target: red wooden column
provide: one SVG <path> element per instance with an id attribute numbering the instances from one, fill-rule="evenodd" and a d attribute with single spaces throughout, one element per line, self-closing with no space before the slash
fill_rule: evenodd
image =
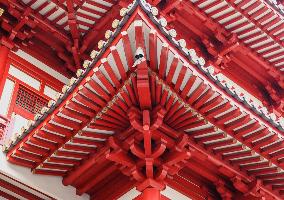
<path id="1" fill-rule="evenodd" d="M 159 200 L 163 199 L 161 197 L 160 190 L 155 188 L 146 188 L 139 196 L 134 199 L 135 200 Z"/>
<path id="2" fill-rule="evenodd" d="M 10 47 L 9 49 L 8 47 L 4 45 L 0 45 L 0 98 L 1 98 L 5 82 L 8 72 L 7 68 L 7 64 L 8 56 L 10 51 Z"/>

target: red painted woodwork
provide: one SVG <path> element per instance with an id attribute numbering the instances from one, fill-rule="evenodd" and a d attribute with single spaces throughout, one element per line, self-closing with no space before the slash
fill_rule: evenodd
<path id="1" fill-rule="evenodd" d="M 10 50 L 9 48 L 3 45 L 0 45 L 0 98 L 2 95 L 3 89 L 6 79 L 7 73 L 8 75 L 8 71 L 7 68 L 8 70 L 7 63 L 8 57 Z"/>
<path id="2" fill-rule="evenodd" d="M 283 52 L 277 52 L 283 48 L 282 35 L 281 12 L 279 6 L 264 0 L 254 2 L 250 0 L 237 3 L 228 1 L 198 1 L 194 3 L 187 1 L 172 0 L 170 1 L 149 1 L 158 8 L 169 23 L 170 27 L 174 27 L 182 37 L 186 38 L 186 42 L 199 51 L 216 69 L 229 77 L 255 96 L 272 111 L 279 116 L 283 111 L 283 89 L 284 85 L 283 72 Z M 76 6 L 72 6 L 73 1 L 69 1 L 66 5 L 59 2 L 47 2 L 35 9 L 30 8 L 36 1 L 31 1 L 25 4 L 20 1 L 3 1 L 1 5 L 5 9 L 1 31 L 8 35 L 8 40 L 14 42 L 16 46 L 33 55 L 67 76 L 79 67 L 83 59 L 87 59 L 91 49 L 96 48 L 95 44 L 102 38 L 105 31 L 110 28 L 111 21 L 119 16 L 119 7 L 128 5 L 129 0 L 117 1 L 108 1 L 109 5 L 88 1 L 82 1 Z M 40 11 L 54 3 L 58 5 L 41 16 Z M 48 19 L 61 8 L 64 12 L 52 20 Z M 87 6 L 86 2 L 106 11 L 105 13 Z M 219 23 L 237 13 L 241 13 L 239 17 L 233 17 L 224 23 Z M 233 8 L 230 12 L 214 17 L 228 8 Z M 84 12 L 96 13 L 99 19 L 85 13 Z M 274 19 L 264 24 L 265 20 L 274 17 Z M 271 37 L 273 41 L 261 43 Z M 270 14 L 262 16 L 260 15 L 271 10 Z M 252 23 L 252 27 L 244 28 Z M 18 19 L 15 24 L 12 19 Z M 268 35 L 260 37 L 262 33 Z M 90 21 L 85 22 L 82 18 Z M 260 17 L 259 21 L 254 19 Z M 21 19 L 21 15 L 26 17 Z M 59 23 L 62 19 L 64 23 Z M 255 9 L 261 6 L 261 9 Z M 188 18 L 192 20 L 183 20 Z M 239 22 L 244 19 L 248 20 Z M 83 12 L 79 12 L 80 8 Z"/>
<path id="3" fill-rule="evenodd" d="M 94 47 L 91 43 L 96 38 L 94 34 L 97 34 L 99 29 L 107 30 L 104 28 L 110 26 L 105 22 L 105 18 L 110 20 L 117 16 L 120 6 L 118 2 L 112 0 L 105 3 L 88 1 L 69 1 L 65 4 L 56 1 L 46 2 L 35 8 L 31 6 L 40 2 L 32 0 L 27 3 L 20 1 L 1 1 L 1 8 L 3 7 L 5 11 L 2 17 L 3 21 L 1 24 L 1 31 L 6 35 L 9 40 L 14 42 L 16 47 L 20 48 L 34 56 L 48 65 L 67 76 L 70 76 L 70 72 L 74 73 L 82 64 L 84 59 L 87 59 L 91 49 Z M 41 14 L 43 9 L 49 10 Z M 51 9 L 50 9 L 54 4 L 59 4 Z M 57 17 L 56 13 L 60 13 Z M 52 17 L 55 13 L 56 17 Z"/>
<path id="4" fill-rule="evenodd" d="M 35 114 L 40 113 L 42 107 L 46 106 L 50 97 L 46 96 L 43 89 L 46 85 L 58 91 L 59 91 L 63 84 L 63 83 L 54 78 L 45 72 L 42 71 L 38 68 L 25 60 L 19 57 L 12 52 L 9 51 L 9 54 L 6 63 L 5 76 L 5 80 L 8 79 L 14 82 L 13 93 L 9 105 L 8 113 L 5 117 L 10 119 L 13 113 L 21 116 L 26 119 L 31 120 L 34 118 Z M 40 88 L 40 92 L 18 79 L 9 74 L 8 73 L 10 64 L 18 69 L 37 79 L 41 83 Z M 6 135 L 2 137 L 8 141 L 13 134 L 16 134 L 11 132 L 6 132 L 4 129 L 3 134 L 5 131 Z M 14 125 L 14 121 L 11 121 L 8 128 L 5 124 L 5 127 L 12 130 L 12 126 Z M 24 96 L 25 102 L 20 101 Z M 20 92 L 23 95 L 19 95 Z M 4 85 L 2 85 L 3 90 Z"/>
<path id="5" fill-rule="evenodd" d="M 21 135 L 22 139 L 7 148 L 7 159 L 12 163 L 31 168 L 34 173 L 58 176 L 63 176 L 63 184 L 75 186 L 77 195 L 88 193 L 92 199 L 115 199 L 134 187 L 143 193 L 136 199 L 164 199 L 160 193 L 167 185 L 193 199 L 240 199 L 245 196 L 249 199 L 265 198 L 270 199 L 282 199 L 284 194 L 282 178 L 283 163 L 282 154 L 282 132 L 270 122 L 232 96 L 220 86 L 208 78 L 210 74 L 202 71 L 200 66 L 195 64 L 195 57 L 186 56 L 180 45 L 178 50 L 174 42 L 181 43 L 168 28 L 175 28 L 183 35 L 188 35 L 186 41 L 192 46 L 219 72 L 227 75 L 267 105 L 272 107 L 282 116 L 281 104 L 283 83 L 281 71 L 272 69 L 274 65 L 262 59 L 263 55 L 256 54 L 255 50 L 245 45 L 243 41 L 224 27 L 236 22 L 243 17 L 230 20 L 221 25 L 217 19 L 212 20 L 213 13 L 205 15 L 204 10 L 210 9 L 218 5 L 219 1 L 210 3 L 201 0 L 194 2 L 171 1 L 167 2 L 152 1 L 161 11 L 161 15 L 169 19 L 169 27 L 164 28 L 157 25 L 150 13 L 146 13 L 141 2 L 121 28 L 115 37 L 108 45 L 96 62 L 84 74 L 77 83 L 67 85 L 56 107 L 52 106 L 50 111 L 30 130 Z M 66 43 L 75 60 L 71 63 L 79 67 L 78 41 L 80 30 L 76 29 L 80 22 L 76 19 L 73 1 L 67 1 L 68 23 L 73 43 L 69 44 L 61 34 L 61 42 Z M 248 9 L 241 9 L 247 2 L 243 1 L 237 6 L 227 0 L 228 5 L 252 20 L 251 16 L 247 16 Z M 262 24 L 255 22 L 254 26 L 271 35 Z M 21 10 L 21 6 L 14 2 L 17 8 Z M 119 189 L 115 190 L 114 185 L 120 185 Z M 109 56 L 114 57 L 114 62 L 110 61 Z"/>
<path id="6" fill-rule="evenodd" d="M 272 20 L 265 26 L 253 18 L 259 16 L 266 11 L 275 9 L 264 1 L 259 1 L 255 2 L 249 1 L 243 1 L 238 3 L 227 1 L 196 1 L 195 3 L 187 2 L 180 2 L 181 6 L 175 7 L 169 6 L 180 1 L 172 1 L 162 6 L 162 12 L 171 25 L 182 35 L 184 33 L 188 39 L 185 40 L 200 51 L 198 51 L 208 59 L 215 68 L 243 87 L 252 94 L 258 98 L 267 106 L 277 114 L 281 115 L 282 104 L 280 99 L 283 99 L 283 71 L 276 71 L 280 69 L 283 64 L 281 59 L 276 62 L 269 63 L 269 61 L 277 58 L 283 56 L 283 52 L 277 54 L 273 57 L 268 54 L 274 55 L 273 52 L 283 48 L 283 44 L 279 44 L 276 48 L 269 48 L 272 44 L 278 43 L 283 34 L 278 34 L 273 43 L 265 43 L 256 48 L 248 49 L 252 46 L 259 44 L 267 37 L 263 36 L 260 40 L 256 38 L 264 32 L 269 35 L 276 33 L 284 26 L 275 27 L 268 31 L 267 28 L 276 24 L 280 19 L 281 14 L 276 14 L 277 10 L 269 14 L 275 13 L 276 19 Z M 248 14 L 252 9 L 257 7 L 260 3 L 265 7 L 250 15 Z M 273 82 L 279 85 L 278 89 L 269 86 L 268 82 Z M 255 31 L 258 26 L 262 30 L 254 34 L 247 34 L 251 31 Z M 232 11 L 221 14 L 224 10 L 232 7 Z M 245 28 L 250 22 L 255 25 L 250 28 Z M 236 23 L 246 18 L 250 21 Z M 237 17 L 233 17 L 237 12 L 241 14 Z M 275 63 L 278 63 L 279 67 L 274 68 Z M 240 9 L 247 4 L 251 6 Z M 212 16 L 218 15 L 220 12 L 220 16 L 212 18 Z M 190 17 L 190 21 L 183 20 Z M 226 19 L 226 23 L 219 22 Z M 264 55 L 264 60 L 259 57 Z M 243 36 L 240 39 L 235 36 Z M 248 42 L 251 38 L 254 42 Z M 272 99 L 266 99 L 269 95 Z M 215 5 L 220 7 L 214 9 Z M 201 48 L 204 48 L 208 51 L 206 52 Z M 264 15 L 262 18 L 269 17 L 270 17 Z M 163 13 L 164 8 L 167 12 Z M 264 48 L 268 48 L 266 52 Z M 266 91 L 262 90 L 266 87 Z M 279 97 L 277 101 L 276 95 Z"/>
<path id="7" fill-rule="evenodd" d="M 33 199 L 37 200 L 42 199 L 53 199 L 52 197 L 48 195 L 17 180 L 1 172 L 0 175 L 0 184 L 1 188 L 3 188 L 0 192 L 0 198 L 3 197 L 6 199 L 12 200 L 16 199 L 15 200 L 19 199 L 19 196 L 23 198 L 29 199 Z"/>
<path id="8" fill-rule="evenodd" d="M 152 188 L 148 188 L 146 189 L 142 192 L 143 193 L 134 199 L 136 200 L 159 200 L 164 199 L 161 196 L 160 191 L 158 189 Z"/>
<path id="9" fill-rule="evenodd" d="M 12 99 L 10 103 L 9 110 L 7 116 L 11 117 L 12 113 L 14 112 L 21 115 L 27 119 L 33 119 L 35 113 L 31 113 L 24 110 L 17 106 L 16 105 L 16 100 L 19 88 L 24 88 L 34 94 L 42 98 L 45 103 L 37 109 L 37 112 L 39 112 L 43 106 L 47 105 L 48 100 L 50 100 L 50 97 L 46 96 L 44 93 L 44 89 L 45 85 L 50 87 L 56 91 L 60 91 L 63 85 L 63 83 L 59 81 L 50 75 L 45 72 L 42 71 L 38 68 L 32 64 L 22 58 L 21 58 L 12 52 L 10 52 L 6 62 L 7 68 L 5 74 L 6 72 L 6 74 L 5 78 L 9 78 L 8 79 L 13 81 L 15 85 L 14 87 Z M 9 66 L 12 65 L 18 69 L 31 76 L 40 82 L 41 82 L 40 89 L 40 91 L 36 90 L 30 86 L 18 79 L 9 74 L 8 75 Z M 4 86 L 3 84 L 2 88 L 2 90 Z"/>
<path id="10" fill-rule="evenodd" d="M 60 91 L 64 84 L 60 81 L 43 71 L 38 68 L 28 61 L 16 55 L 16 54 L 12 52 L 9 54 L 9 58 L 8 63 L 11 64 L 17 68 L 31 76 L 36 79 L 42 83 L 41 88 L 42 89 L 44 89 L 44 86 L 47 85 L 57 91 Z M 40 91 L 41 95 L 44 95 L 43 92 L 44 91 Z"/>

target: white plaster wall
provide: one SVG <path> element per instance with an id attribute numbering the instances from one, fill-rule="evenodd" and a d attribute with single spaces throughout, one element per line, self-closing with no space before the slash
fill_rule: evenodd
<path id="1" fill-rule="evenodd" d="M 41 82 L 27 74 L 19 69 L 12 65 L 11 65 L 9 69 L 9 74 L 13 76 L 21 81 L 25 83 L 31 87 L 37 90 L 41 89 L 40 88 Z"/>
<path id="2" fill-rule="evenodd" d="M 10 104 L 11 99 L 13 94 L 14 86 L 14 82 L 8 79 L 6 79 L 6 80 L 3 91 L 2 96 L 0 98 L 0 114 L 4 116 L 7 116 L 8 111 Z"/>
<path id="3" fill-rule="evenodd" d="M 59 200 L 88 200 L 89 196 L 85 194 L 81 196 L 77 196 L 76 193 L 75 188 L 74 188 L 70 186 L 64 186 L 62 183 L 62 179 L 61 177 L 57 177 L 44 175 L 40 175 L 32 174 L 31 170 L 30 169 L 19 166 L 9 163 L 6 159 L 6 155 L 2 152 L 0 152 L 0 171 L 21 182 L 52 197 Z"/>
<path id="4" fill-rule="evenodd" d="M 57 91 L 46 85 L 44 89 L 44 94 L 53 99 L 57 98 L 56 97 Z"/>

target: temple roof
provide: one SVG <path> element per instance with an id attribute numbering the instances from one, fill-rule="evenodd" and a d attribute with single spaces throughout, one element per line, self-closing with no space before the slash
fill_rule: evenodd
<path id="1" fill-rule="evenodd" d="M 236 105 L 240 105 L 238 102 L 243 103 L 244 109 L 249 108 L 249 110 L 254 112 L 256 117 L 260 116 L 264 120 L 259 120 L 265 124 L 268 122 L 272 125 L 266 125 L 271 128 L 272 131 L 275 131 L 274 127 L 280 131 L 284 131 L 284 127 L 283 118 L 278 118 L 272 113 L 258 102 L 253 100 L 248 92 L 244 94 L 240 91 L 238 85 L 230 81 L 226 81 L 223 76 L 215 72 L 213 67 L 207 65 L 205 59 L 198 56 L 194 49 L 189 49 L 187 48 L 185 40 L 181 39 L 178 41 L 175 39 L 176 33 L 174 29 L 170 30 L 166 29 L 167 21 L 163 18 L 159 20 L 152 15 L 150 8 L 144 10 L 151 16 L 149 16 L 153 21 L 157 27 L 167 38 L 171 42 L 173 46 L 177 48 L 181 54 L 188 58 L 192 63 L 198 67 L 198 72 L 207 77 L 211 80 L 215 82 L 216 86 L 221 88 L 226 94 L 232 97 L 237 101 Z M 66 98 L 72 94 L 75 89 L 79 86 L 82 80 L 86 78 L 87 74 L 92 70 L 95 65 L 101 58 L 105 51 L 111 46 L 112 42 L 120 32 L 125 23 L 127 23 L 128 17 L 124 17 L 119 21 L 114 19 L 113 26 L 117 26 L 114 32 L 108 30 L 105 35 L 110 34 L 107 37 L 107 41 L 100 40 L 97 46 L 101 46 L 99 51 L 94 50 L 91 54 L 91 58 L 95 58 L 91 61 L 87 60 L 84 63 L 84 67 L 87 70 L 78 70 L 77 72 L 78 78 L 75 77 L 70 80 L 70 84 L 63 87 L 64 93 L 58 95 L 59 99 L 55 102 L 51 101 L 48 108 L 43 108 L 43 115 L 37 116 L 35 117 L 38 118 L 35 123 L 39 123 L 46 117 L 54 111 Z M 25 127 L 23 134 L 27 134 L 31 131 L 30 127 Z M 146 3 L 145 5 L 151 8 L 151 5 Z M 32 127 L 37 125 L 28 124 Z M 132 11 L 128 11 L 130 16 L 131 12 Z M 174 31 L 173 35 L 170 34 Z M 235 103 L 231 102 L 233 104 Z"/>
<path id="2" fill-rule="evenodd" d="M 169 141 L 175 143 L 179 136 L 184 134 L 189 136 L 189 146 L 206 155 L 211 154 L 228 168 L 238 171 L 243 170 L 238 174 L 245 183 L 252 182 L 256 178 L 266 184 L 259 187 L 266 193 L 280 199 L 283 191 L 281 187 L 268 181 L 267 176 L 276 176 L 282 174 L 283 159 L 281 155 L 283 144 L 283 129 L 282 118 L 277 119 L 275 115 L 267 111 L 264 106 L 253 100 L 248 92 L 240 92 L 239 86 L 216 73 L 215 68 L 206 64 L 206 59 L 199 56 L 194 49 L 189 49 L 184 39 L 178 38 L 175 30 L 167 27 L 167 22 L 163 17 L 159 18 L 158 9 L 143 1 L 135 1 L 127 7 L 121 10 L 122 20 L 114 20 L 112 24 L 113 30 L 105 33 L 106 41 L 101 40 L 98 44 L 99 51 L 91 52 L 92 61 L 84 61 L 85 70 L 78 70 L 76 78 L 72 78 L 69 85 L 65 86 L 56 102 L 51 101 L 48 108 L 44 108 L 41 115 L 36 116 L 36 120 L 23 129 L 17 136 L 13 142 L 4 148 L 10 161 L 33 169 L 37 173 L 62 175 L 72 174 L 75 166 L 82 166 L 81 161 L 90 159 L 104 151 L 102 149 L 109 148 L 105 141 L 112 135 L 120 135 L 121 139 L 126 138 L 134 132 L 128 127 L 134 124 L 131 120 L 136 111 L 132 107 L 138 108 L 142 110 L 146 107 L 153 111 L 162 112 L 165 108 L 164 125 L 159 129 L 163 134 L 158 137 L 172 137 Z M 149 80 L 148 86 L 140 90 L 137 85 L 146 75 Z M 82 187 L 77 190 L 79 194 L 90 191 L 88 187 Z M 261 168 L 256 167 L 254 163 L 261 163 Z M 141 91 L 145 91 L 145 97 L 141 97 Z M 67 175 L 66 182 L 71 182 Z M 65 162 L 69 165 L 59 165 Z M 140 64 L 145 67 L 139 69 Z M 148 92 L 147 87 L 152 88 Z M 72 157 L 77 159 L 65 159 Z"/>
<path id="3" fill-rule="evenodd" d="M 157 7 L 161 14 L 169 23 L 169 27 L 174 27 L 178 33 L 178 37 L 184 38 L 188 45 L 195 49 L 198 55 L 206 59 L 208 65 L 212 66 L 216 73 L 220 72 L 242 87 L 260 101 L 270 112 L 274 112 L 278 117 L 282 115 L 284 105 L 283 98 L 284 98 L 283 59 L 283 5 L 278 1 L 262 0 L 258 1 L 250 0 L 225 1 L 217 0 L 203 0 L 181 1 L 177 0 L 165 1 L 149 1 Z M 117 1 L 75 0 L 60 1 L 32 0 L 4 0 L 0 5 L 4 10 L 1 20 L 1 30 L 2 38 L 1 43 L 5 45 L 14 44 L 14 50 L 20 49 L 28 53 L 54 68 L 67 76 L 74 75 L 75 71 L 80 68 L 84 60 L 89 59 L 89 55 L 92 49 L 97 49 L 95 45 L 103 36 L 104 32 L 112 27 L 110 21 L 119 17 L 119 9 L 128 4 L 128 0 Z M 186 18 L 192 19 L 187 21 Z"/>

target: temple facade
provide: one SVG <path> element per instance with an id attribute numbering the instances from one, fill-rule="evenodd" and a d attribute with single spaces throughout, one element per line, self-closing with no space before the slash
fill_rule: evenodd
<path id="1" fill-rule="evenodd" d="M 123 0 L 0 0 L 0 147 L 0 199 L 116 200 L 284 200 L 284 3 L 279 0 Z"/>

